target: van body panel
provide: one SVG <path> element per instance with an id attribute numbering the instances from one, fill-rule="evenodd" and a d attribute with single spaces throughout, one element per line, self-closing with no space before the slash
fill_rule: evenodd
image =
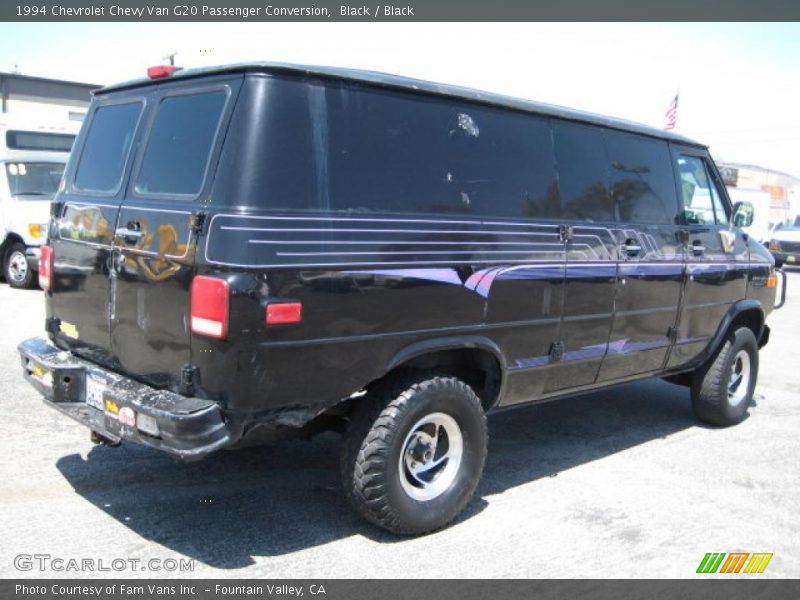
<path id="1" fill-rule="evenodd" d="M 710 161 L 707 150 L 678 136 L 557 110 L 489 100 L 444 89 L 411 89 L 393 81 L 354 80 L 329 73 L 255 67 L 210 71 L 104 89 L 94 100 L 67 171 L 67 185 L 56 203 L 50 238 L 55 251 L 55 281 L 47 303 L 52 337 L 58 346 L 152 387 L 215 402 L 228 420 L 231 444 L 257 423 L 301 427 L 327 409 L 358 395 L 421 348 L 441 353 L 451 339 L 488 339 L 492 349 L 467 341 L 462 350 L 482 353 L 500 365 L 502 385 L 493 406 L 511 406 L 638 378 L 693 369 L 730 306 L 750 295 L 770 310 L 775 291 L 764 287 L 773 265 L 727 225 L 687 223 L 676 156 L 684 154 Z M 133 103 L 142 107 L 124 142 L 117 187 L 91 178 L 113 170 L 109 163 L 88 173 L 88 182 L 107 191 L 82 188 L 80 168 L 99 110 Z M 185 108 L 169 113 L 171 102 L 202 96 L 217 120 L 198 119 L 196 129 L 213 129 L 206 163 L 170 170 L 165 166 L 195 156 L 193 146 L 151 158 L 147 149 L 151 139 L 183 140 L 158 118 L 167 113 L 179 129 Z M 190 288 L 196 274 L 225 279 L 230 293 L 227 337 L 216 339 L 190 331 Z M 303 305 L 298 323 L 276 325 L 265 322 L 268 305 L 289 302 Z M 748 268 L 755 253 L 761 257 L 756 275 Z M 196 187 L 187 173 L 197 169 Z"/>

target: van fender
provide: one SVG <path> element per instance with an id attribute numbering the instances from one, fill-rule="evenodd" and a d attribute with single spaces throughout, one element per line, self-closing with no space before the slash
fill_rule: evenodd
<path id="1" fill-rule="evenodd" d="M 489 338 L 481 336 L 460 335 L 428 339 L 416 342 L 404 347 L 398 351 L 386 365 L 384 373 L 388 373 L 405 363 L 417 357 L 443 350 L 479 349 L 490 353 L 498 362 L 500 369 L 500 385 L 494 405 L 498 404 L 503 395 L 506 386 L 507 364 L 504 354 L 497 344 Z"/>
<path id="2" fill-rule="evenodd" d="M 708 360 L 718 349 L 722 344 L 732 324 L 738 316 L 746 311 L 757 310 L 760 314 L 761 325 L 759 331 L 755 332 L 756 338 L 760 343 L 765 331 L 765 312 L 760 301 L 753 298 L 739 300 L 734 303 L 725 314 L 716 332 L 704 350 L 696 359 L 697 364 L 702 364 Z"/>

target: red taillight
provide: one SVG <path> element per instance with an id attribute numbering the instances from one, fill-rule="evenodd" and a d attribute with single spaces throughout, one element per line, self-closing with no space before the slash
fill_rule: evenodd
<path id="1" fill-rule="evenodd" d="M 168 77 L 172 75 L 178 68 L 172 65 L 158 65 L 147 68 L 147 74 L 148 78 L 152 79 L 156 79 Z"/>
<path id="2" fill-rule="evenodd" d="M 39 282 L 40 286 L 43 290 L 49 290 L 51 287 L 53 272 L 54 260 L 52 247 L 48 246 L 41 246 L 40 251 L 38 265 Z"/>
<path id="3" fill-rule="evenodd" d="M 266 323 L 269 325 L 297 323 L 302 320 L 302 304 L 298 302 L 282 303 L 268 304 L 266 311 Z"/>
<path id="4" fill-rule="evenodd" d="M 197 276 L 192 280 L 191 293 L 191 331 L 197 334 L 219 339 L 227 337 L 229 317 L 229 286 L 226 280 L 205 276 Z"/>

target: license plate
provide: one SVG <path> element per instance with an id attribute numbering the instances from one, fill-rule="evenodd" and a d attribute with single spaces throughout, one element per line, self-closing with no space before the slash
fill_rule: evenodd
<path id="1" fill-rule="evenodd" d="M 105 389 L 105 385 L 101 382 L 94 379 L 91 376 L 87 376 L 86 383 L 86 402 L 88 405 L 100 410 L 104 410 L 103 396 Z"/>
<path id="2" fill-rule="evenodd" d="M 796 257 L 793 255 L 791 255 L 787 257 L 787 262 L 794 262 L 796 261 Z"/>

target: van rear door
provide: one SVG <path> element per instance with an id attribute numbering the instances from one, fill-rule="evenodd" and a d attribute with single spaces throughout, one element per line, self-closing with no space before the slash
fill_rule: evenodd
<path id="1" fill-rule="evenodd" d="M 109 366 L 114 362 L 109 349 L 109 272 L 115 228 L 135 142 L 140 133 L 146 104 L 143 94 L 134 92 L 116 95 L 112 98 L 95 99 L 86 120 L 64 178 L 65 188 L 57 197 L 53 210 L 54 225 L 49 236 L 55 258 L 55 270 L 47 309 L 48 328 L 59 344 L 88 359 Z"/>
<path id="2" fill-rule="evenodd" d="M 210 204 L 209 190 L 223 134 L 243 77 L 228 77 L 160 84 L 147 99 L 152 107 L 140 147 L 120 209 L 116 232 L 111 271 L 111 349 L 122 370 L 155 386 L 180 389 L 182 371 L 191 361 L 189 323 L 190 287 L 193 274 L 196 234 L 192 224 L 199 224 L 203 207 Z"/>

